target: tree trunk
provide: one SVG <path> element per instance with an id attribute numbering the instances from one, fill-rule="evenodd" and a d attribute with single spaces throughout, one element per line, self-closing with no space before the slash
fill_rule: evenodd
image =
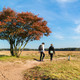
<path id="1" fill-rule="evenodd" d="M 13 46 L 13 42 L 14 41 L 10 40 L 10 50 L 11 56 L 14 56 Z"/>
<path id="2" fill-rule="evenodd" d="M 29 40 L 27 40 L 21 51 L 20 51 L 21 47 L 19 48 L 19 52 L 21 53 L 19 53 L 17 57 L 20 57 L 21 54 L 26 45 L 27 45 L 28 41 Z"/>

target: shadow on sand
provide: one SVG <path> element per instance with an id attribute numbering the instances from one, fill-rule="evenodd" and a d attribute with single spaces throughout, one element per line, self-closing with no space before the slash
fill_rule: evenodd
<path id="1" fill-rule="evenodd" d="M 39 62 L 41 62 L 41 61 L 35 58 L 32 59 Z"/>

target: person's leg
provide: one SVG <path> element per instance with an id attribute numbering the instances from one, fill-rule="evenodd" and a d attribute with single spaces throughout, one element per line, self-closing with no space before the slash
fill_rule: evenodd
<path id="1" fill-rule="evenodd" d="M 42 54 L 43 54 L 42 61 L 44 59 L 45 55 L 44 51 Z"/>
<path id="2" fill-rule="evenodd" d="M 52 62 L 53 55 L 52 53 L 51 56 L 51 60 Z"/>
<path id="3" fill-rule="evenodd" d="M 40 52 L 40 62 L 42 59 L 42 52 Z"/>

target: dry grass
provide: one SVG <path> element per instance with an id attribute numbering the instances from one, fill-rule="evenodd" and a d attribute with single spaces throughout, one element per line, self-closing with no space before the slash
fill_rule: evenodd
<path id="1" fill-rule="evenodd" d="M 45 60 L 47 60 L 40 65 L 32 68 L 26 71 L 25 72 L 25 77 L 24 75 L 25 79 L 23 80 L 60 80 L 58 79 L 63 80 L 80 80 L 80 51 L 58 51 L 54 52 L 56 53 L 54 57 L 54 59 L 51 63 L 49 60 L 49 58 L 50 58 L 48 53 L 46 50 L 45 55 L 46 53 Z M 38 59 L 39 60 L 40 55 L 38 51 L 23 51 L 20 57 L 21 58 L 12 57 L 10 56 L 10 52 L 8 51 L 0 51 L 0 61 L 21 61 L 19 60 L 23 61 L 30 60 L 34 60 L 34 58 Z M 68 61 L 68 58 L 67 60 L 69 53 L 71 56 L 71 61 Z M 64 58 L 66 59 L 63 59 Z"/>
<path id="2" fill-rule="evenodd" d="M 48 61 L 43 63 L 43 64 L 30 69 L 26 71 L 24 76 L 24 80 L 80 80 L 80 51 L 56 51 L 56 54 L 54 59 L 51 63 L 48 59 Z M 68 61 L 68 59 L 63 59 L 65 57 L 66 58 L 67 58 L 69 54 L 70 54 L 72 58 L 71 57 L 71 61 Z M 47 53 L 46 51 L 46 58 L 50 58 L 49 57 Z M 62 58 L 62 59 L 58 59 L 61 58 Z"/>
<path id="3" fill-rule="evenodd" d="M 80 51 L 57 51 L 55 52 L 57 56 L 60 55 L 69 55 L 67 54 L 72 53 L 72 55 L 80 55 Z M 24 56 L 28 54 L 39 54 L 39 52 L 37 51 L 23 51 L 21 55 L 22 56 Z M 0 55 L 10 55 L 10 51 L 0 51 Z M 48 51 L 45 51 L 46 54 L 48 54 Z"/>
<path id="4" fill-rule="evenodd" d="M 0 60 L 8 61 L 9 59 L 9 61 L 20 60 L 28 60 L 32 59 L 33 61 L 34 58 L 39 59 L 40 53 L 37 51 L 23 51 L 20 57 L 21 58 L 11 57 L 10 55 L 10 51 L 0 51 Z M 80 52 L 80 51 L 56 51 L 55 54 L 56 52 L 55 57 L 55 58 L 64 57 L 68 57 L 69 53 L 70 54 L 72 58 L 73 57 L 79 58 Z M 45 59 L 49 59 L 49 56 L 48 51 L 45 51 L 46 57 L 45 55 Z"/>

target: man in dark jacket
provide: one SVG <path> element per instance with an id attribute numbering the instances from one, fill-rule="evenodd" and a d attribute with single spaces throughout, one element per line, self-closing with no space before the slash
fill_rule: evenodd
<path id="1" fill-rule="evenodd" d="M 49 51 L 50 59 L 52 62 L 53 54 L 55 54 L 55 51 L 52 43 L 50 47 L 49 46 Z"/>

